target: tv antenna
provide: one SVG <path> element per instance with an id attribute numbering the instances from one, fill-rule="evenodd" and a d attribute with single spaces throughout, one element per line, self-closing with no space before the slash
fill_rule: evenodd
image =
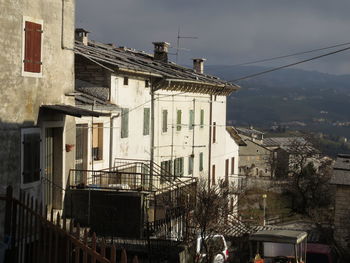
<path id="1" fill-rule="evenodd" d="M 180 33 L 180 25 L 178 28 L 177 40 L 176 47 L 176 54 L 175 52 L 176 59 L 176 63 L 178 63 L 179 51 L 181 50 L 190 51 L 189 49 L 183 48 L 180 47 L 180 39 L 198 39 L 198 37 L 192 36 L 182 36 Z"/>

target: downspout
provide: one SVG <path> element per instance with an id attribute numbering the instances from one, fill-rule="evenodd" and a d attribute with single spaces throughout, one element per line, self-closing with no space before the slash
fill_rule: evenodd
<path id="1" fill-rule="evenodd" d="M 209 148 L 208 165 L 208 190 L 210 190 L 210 186 L 211 172 L 211 150 L 212 130 L 212 101 L 213 97 L 214 96 L 210 95 L 210 99 L 209 106 L 210 106 L 209 113 Z"/>
<path id="2" fill-rule="evenodd" d="M 150 90 L 151 100 L 151 127 L 150 146 L 150 176 L 149 181 L 150 179 L 150 190 L 152 191 L 153 170 L 154 162 L 154 133 L 155 129 L 154 116 L 154 89 L 152 81 L 151 84 Z"/>
<path id="3" fill-rule="evenodd" d="M 118 113 L 117 115 L 111 116 L 110 121 L 110 137 L 109 154 L 109 169 L 111 172 L 113 165 L 113 149 L 114 139 L 113 135 L 114 125 L 114 119 L 120 116 L 119 115 Z"/>

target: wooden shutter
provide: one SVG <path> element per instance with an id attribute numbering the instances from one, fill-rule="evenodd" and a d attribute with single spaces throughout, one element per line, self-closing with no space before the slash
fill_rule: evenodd
<path id="1" fill-rule="evenodd" d="M 215 172 L 216 172 L 215 165 L 212 165 L 212 185 L 215 185 L 216 183 L 216 182 L 215 175 L 216 177 Z"/>
<path id="2" fill-rule="evenodd" d="M 228 178 L 229 168 L 229 159 L 226 159 L 225 162 L 225 181 L 228 182 Z"/>
<path id="3" fill-rule="evenodd" d="M 181 119 L 182 111 L 181 110 L 177 110 L 177 126 L 176 130 L 179 131 L 181 130 Z"/>
<path id="4" fill-rule="evenodd" d="M 189 112 L 189 129 L 192 130 L 193 129 L 194 121 L 194 112 L 195 111 L 191 110 Z"/>
<path id="5" fill-rule="evenodd" d="M 167 132 L 167 118 L 168 112 L 167 110 L 163 110 L 162 126 L 162 130 L 163 132 Z"/>
<path id="6" fill-rule="evenodd" d="M 216 122 L 213 122 L 213 143 L 217 142 L 216 141 Z"/>
<path id="7" fill-rule="evenodd" d="M 150 133 L 150 108 L 144 108 L 144 116 L 143 131 L 143 135 L 149 135 Z"/>
<path id="8" fill-rule="evenodd" d="M 31 133 L 33 134 L 24 134 L 22 144 L 23 142 L 23 183 L 29 183 L 40 180 L 40 134 L 36 133 Z"/>
<path id="9" fill-rule="evenodd" d="M 129 110 L 126 108 L 122 108 L 122 110 L 121 115 L 122 113 L 121 120 L 121 138 L 127 138 L 128 136 L 128 120 Z"/>
<path id="10" fill-rule="evenodd" d="M 199 171 L 203 171 L 203 153 L 201 152 L 199 156 Z"/>
<path id="11" fill-rule="evenodd" d="M 235 165 L 235 159 L 233 156 L 231 159 L 231 174 L 234 175 Z"/>
<path id="12" fill-rule="evenodd" d="M 204 126 L 204 111 L 205 110 L 201 109 L 200 114 L 200 128 L 203 128 Z"/>
<path id="13" fill-rule="evenodd" d="M 39 73 L 41 72 L 41 47 L 42 29 L 42 25 L 40 24 L 35 23 L 27 21 L 25 23 L 25 34 L 24 61 L 23 59 L 24 67 L 24 71 L 28 72 Z"/>

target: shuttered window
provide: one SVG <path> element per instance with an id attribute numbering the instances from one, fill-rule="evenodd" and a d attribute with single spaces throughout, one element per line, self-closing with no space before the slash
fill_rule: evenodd
<path id="1" fill-rule="evenodd" d="M 24 57 L 23 61 L 24 65 L 24 72 L 41 73 L 41 67 L 42 63 L 41 58 L 41 54 L 42 30 L 42 26 L 41 24 L 25 21 L 25 25 L 24 32 L 25 30 L 24 39 Z"/>
<path id="2" fill-rule="evenodd" d="M 181 126 L 182 112 L 181 110 L 177 110 L 177 122 L 176 122 L 177 124 L 176 129 L 177 131 L 181 131 Z"/>
<path id="3" fill-rule="evenodd" d="M 199 171 L 203 171 L 203 153 L 202 151 L 199 155 Z"/>
<path id="4" fill-rule="evenodd" d="M 159 182 L 164 183 L 165 179 L 163 178 L 168 177 L 166 178 L 171 179 L 172 177 L 172 161 L 170 160 L 166 161 L 162 161 L 161 164 L 162 175 Z"/>
<path id="5" fill-rule="evenodd" d="M 103 125 L 102 123 L 96 124 L 97 123 L 93 124 L 93 141 L 92 154 L 93 160 L 102 160 L 103 158 Z"/>
<path id="6" fill-rule="evenodd" d="M 229 159 L 226 159 L 225 162 L 225 181 L 228 182 L 229 168 Z"/>
<path id="7" fill-rule="evenodd" d="M 40 180 L 40 133 L 24 133 L 22 136 L 22 174 L 23 180 L 22 180 L 24 184 L 34 182 Z"/>
<path id="8" fill-rule="evenodd" d="M 150 133 L 150 108 L 144 108 L 144 112 L 143 129 L 143 135 L 149 135 Z"/>
<path id="9" fill-rule="evenodd" d="M 215 185 L 216 183 L 216 172 L 215 165 L 212 165 L 212 185 Z"/>
<path id="10" fill-rule="evenodd" d="M 121 138 L 127 138 L 128 136 L 128 132 L 129 116 L 129 109 L 127 108 L 122 108 L 121 115 Z"/>
<path id="11" fill-rule="evenodd" d="M 203 128 L 204 126 L 204 111 L 205 110 L 201 109 L 200 114 L 200 128 Z"/>
<path id="12" fill-rule="evenodd" d="M 233 156 L 231 159 L 231 174 L 234 175 L 235 169 L 235 159 Z"/>
<path id="13" fill-rule="evenodd" d="M 183 170 L 184 164 L 184 159 L 185 158 L 182 157 L 174 159 L 174 176 L 177 177 L 183 176 L 184 168 Z"/>
<path id="14" fill-rule="evenodd" d="M 216 141 L 216 122 L 213 122 L 213 136 L 212 134 L 213 138 L 213 143 L 217 142 Z"/>
<path id="15" fill-rule="evenodd" d="M 194 125 L 194 112 L 193 110 L 189 110 L 189 129 L 192 130 Z"/>
<path id="16" fill-rule="evenodd" d="M 193 174 L 193 164 L 194 158 L 191 154 L 191 156 L 189 156 L 188 161 L 188 174 L 191 175 Z"/>
<path id="17" fill-rule="evenodd" d="M 162 113 L 162 131 L 163 133 L 167 132 L 167 126 L 168 112 L 167 110 L 163 110 Z"/>

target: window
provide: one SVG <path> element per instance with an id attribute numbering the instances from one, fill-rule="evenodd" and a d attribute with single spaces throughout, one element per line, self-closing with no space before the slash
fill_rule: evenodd
<path id="1" fill-rule="evenodd" d="M 192 155 L 190 155 L 188 159 L 188 174 L 191 175 L 193 174 L 193 168 L 194 156 Z"/>
<path id="2" fill-rule="evenodd" d="M 200 128 L 203 128 L 204 126 L 204 111 L 202 108 L 200 111 Z"/>
<path id="3" fill-rule="evenodd" d="M 93 139 L 92 156 L 93 160 L 102 160 L 103 158 L 103 124 L 101 123 L 97 124 L 93 124 Z"/>
<path id="4" fill-rule="evenodd" d="M 143 135 L 149 135 L 150 133 L 150 108 L 144 108 L 144 113 L 143 130 Z"/>
<path id="5" fill-rule="evenodd" d="M 182 112 L 181 110 L 177 110 L 177 119 L 176 123 L 177 123 L 176 129 L 177 131 L 181 131 L 181 122 Z"/>
<path id="6" fill-rule="evenodd" d="M 145 80 L 145 86 L 146 88 L 150 86 L 149 81 L 150 80 Z"/>
<path id="7" fill-rule="evenodd" d="M 212 134 L 213 138 L 213 143 L 217 142 L 216 141 L 216 122 L 213 122 L 213 136 Z"/>
<path id="8" fill-rule="evenodd" d="M 121 113 L 121 138 L 127 138 L 128 136 L 128 126 L 129 120 L 128 122 L 129 116 L 129 112 L 128 108 L 122 108 Z"/>
<path id="9" fill-rule="evenodd" d="M 128 85 L 129 81 L 129 78 L 128 77 L 124 77 L 123 83 L 125 86 Z"/>
<path id="10" fill-rule="evenodd" d="M 184 163 L 184 159 L 185 158 L 182 157 L 174 159 L 174 176 L 177 177 L 183 176 L 183 169 Z"/>
<path id="11" fill-rule="evenodd" d="M 33 128 L 31 129 L 23 129 L 22 132 L 22 180 L 23 184 L 30 183 L 40 180 L 40 157 L 41 159 L 40 152 L 40 140 L 41 142 L 40 134 L 40 130 Z"/>
<path id="12" fill-rule="evenodd" d="M 24 45 L 23 50 L 24 48 L 23 57 L 23 71 L 31 73 L 41 73 L 42 71 L 41 50 L 42 52 L 42 24 L 28 21 L 24 21 Z"/>
<path id="13" fill-rule="evenodd" d="M 215 180 L 216 174 L 215 176 L 216 170 L 215 169 L 215 165 L 212 165 L 212 185 L 215 185 L 216 183 L 216 178 Z"/>
<path id="14" fill-rule="evenodd" d="M 199 171 L 203 171 L 203 153 L 202 151 L 199 155 Z"/>
<path id="15" fill-rule="evenodd" d="M 189 110 L 189 128 L 191 131 L 194 127 L 194 112 L 193 110 Z"/>
<path id="16" fill-rule="evenodd" d="M 259 174 L 259 170 L 260 169 L 256 168 L 256 173 L 257 177 Z"/>
<path id="17" fill-rule="evenodd" d="M 162 132 L 165 133 L 167 132 L 167 126 L 168 112 L 167 110 L 163 110 L 162 113 Z"/>
<path id="18" fill-rule="evenodd" d="M 225 181 L 228 182 L 229 167 L 229 159 L 226 159 L 225 162 Z"/>
<path id="19" fill-rule="evenodd" d="M 170 178 L 172 175 L 171 171 L 172 167 L 172 161 L 170 160 L 166 160 L 168 161 L 162 161 L 161 163 L 162 175 L 163 175 L 160 179 L 161 183 L 163 183 L 165 181 L 164 177 L 166 177 Z"/>
<path id="20" fill-rule="evenodd" d="M 234 172 L 235 168 L 235 159 L 233 156 L 231 159 L 231 174 L 234 175 L 235 174 L 235 170 Z"/>

